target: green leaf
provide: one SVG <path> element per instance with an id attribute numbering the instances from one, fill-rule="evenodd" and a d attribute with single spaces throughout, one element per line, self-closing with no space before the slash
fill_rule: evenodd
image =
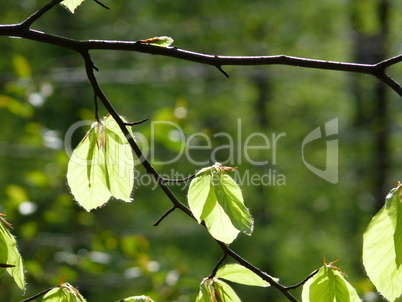
<path id="1" fill-rule="evenodd" d="M 235 264 L 228 264 L 220 268 L 216 273 L 216 277 L 241 284 L 253 286 L 267 287 L 271 285 L 259 276 L 247 268 L 239 264 L 233 263 Z M 274 278 L 272 279 L 279 280 Z"/>
<path id="2" fill-rule="evenodd" d="M 19 253 L 17 248 L 17 244 L 15 239 L 8 230 L 5 225 L 5 224 L 9 225 L 5 221 L 1 216 L 5 216 L 2 213 L 0 216 L 1 219 L 0 224 L 0 263 L 12 266 L 7 268 L 0 268 L 0 274 L 6 270 L 13 278 L 17 285 L 21 290 L 25 289 L 24 275 L 21 255 Z"/>
<path id="3" fill-rule="evenodd" d="M 154 302 L 150 297 L 146 296 L 142 295 L 144 296 L 135 296 L 126 298 L 122 300 L 119 301 L 121 302 Z"/>
<path id="4" fill-rule="evenodd" d="M 65 0 L 60 3 L 65 7 L 72 13 L 74 13 L 75 9 L 85 0 Z"/>
<path id="5" fill-rule="evenodd" d="M 251 235 L 253 228 L 253 222 L 250 214 L 248 210 L 245 206 L 241 190 L 235 182 L 229 175 L 216 173 L 219 179 L 215 186 L 215 192 L 219 203 L 230 218 L 234 226 L 239 230 L 243 232 L 248 235 Z"/>
<path id="6" fill-rule="evenodd" d="M 68 165 L 67 178 L 70 189 L 78 203 L 88 211 L 103 205 L 112 197 L 123 200 L 127 202 L 132 202 L 130 197 L 133 185 L 133 178 L 134 160 L 132 151 L 124 135 L 115 121 L 110 115 L 101 121 L 94 123 L 84 138 L 73 152 Z"/>
<path id="7" fill-rule="evenodd" d="M 159 37 L 155 37 L 143 40 L 140 40 L 141 43 L 143 43 L 155 46 L 164 47 L 169 47 L 174 41 L 171 37 L 165 36 L 157 36 Z"/>
<path id="8" fill-rule="evenodd" d="M 365 232 L 363 239 L 363 263 L 367 274 L 380 293 L 387 299 L 392 302 L 402 294 L 402 269 L 401 265 L 402 245 L 401 239 L 402 233 L 402 206 L 400 197 L 401 191 L 401 184 L 398 187 L 391 190 L 387 196 L 385 206 L 374 216 Z"/>
<path id="9" fill-rule="evenodd" d="M 219 162 L 210 167 L 204 168 L 198 172 L 190 184 L 188 198 L 190 208 L 194 216 L 198 222 L 204 221 L 211 235 L 216 239 L 228 244 L 232 242 L 237 236 L 240 231 L 250 236 L 253 229 L 253 221 L 248 209 L 245 207 L 243 197 L 240 188 L 230 176 L 223 173 L 234 168 L 223 167 Z"/>
<path id="10" fill-rule="evenodd" d="M 200 290 L 195 302 L 241 302 L 240 298 L 237 295 L 234 291 L 228 284 L 223 281 L 216 278 L 204 278 L 200 285 Z"/>
<path id="11" fill-rule="evenodd" d="M 86 301 L 83 297 L 78 291 L 78 290 L 68 283 L 64 283 L 59 286 L 60 287 L 54 288 L 47 293 L 45 295 L 42 299 L 41 301 L 44 302 L 86 302 Z"/>
<path id="12" fill-rule="evenodd" d="M 304 284 L 302 294 L 302 301 L 305 302 L 361 302 L 361 301 L 355 289 L 346 281 L 341 273 L 330 264 L 321 267 L 317 273 Z"/>

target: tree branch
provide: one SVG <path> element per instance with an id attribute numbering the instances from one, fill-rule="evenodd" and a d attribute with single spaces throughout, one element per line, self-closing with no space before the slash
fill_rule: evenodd
<path id="1" fill-rule="evenodd" d="M 54 7 L 62 2 L 64 0 L 54 0 L 44 6 L 34 13 L 29 17 L 21 23 L 19 25 L 24 28 L 28 28 L 37 20 L 41 17 L 48 11 L 52 9 Z"/>
<path id="2" fill-rule="evenodd" d="M 195 219 L 190 209 L 183 205 L 167 186 L 164 180 L 156 170 L 152 166 L 143 154 L 136 142 L 129 132 L 124 122 L 120 117 L 109 101 L 99 85 L 93 71 L 93 63 L 89 53 L 80 53 L 84 59 L 87 75 L 90 82 L 95 93 L 112 116 L 127 139 L 130 145 L 137 156 L 148 173 L 152 175 L 166 195 L 170 199 L 173 204 L 173 208 L 163 215 L 162 220 L 175 209 L 179 209 L 189 216 Z M 298 302 L 287 290 L 285 286 L 283 286 L 277 282 L 271 277 L 238 255 L 222 242 L 215 240 L 224 252 L 226 254 L 230 256 L 240 264 L 246 267 L 268 282 L 274 287 L 281 291 L 291 302 Z M 159 218 L 158 224 L 161 220 Z"/>
<path id="3" fill-rule="evenodd" d="M 99 85 L 93 71 L 93 63 L 91 58 L 88 52 L 82 52 L 81 54 L 84 59 L 87 76 L 90 82 L 94 92 L 101 101 L 105 107 L 115 120 L 118 125 L 128 141 L 131 147 L 148 173 L 152 175 L 167 196 L 172 202 L 174 206 L 178 208 L 188 215 L 194 218 L 190 209 L 180 202 L 170 189 L 166 186 L 164 179 L 160 175 L 153 167 L 142 152 L 134 139 L 128 130 L 126 124 L 120 117 L 116 110 L 113 107 Z"/>
<path id="4" fill-rule="evenodd" d="M 0 36 L 11 36 L 18 37 L 70 49 L 80 53 L 88 52 L 91 50 L 112 50 L 131 51 L 171 57 L 187 61 L 190 61 L 213 66 L 217 68 L 227 76 L 228 75 L 221 67 L 225 65 L 239 66 L 250 65 L 248 66 L 264 65 L 283 65 L 326 70 L 360 73 L 376 76 L 398 94 L 402 96 L 402 86 L 386 74 L 385 68 L 393 65 L 402 61 L 402 55 L 379 62 L 375 64 L 364 64 L 319 60 L 282 55 L 268 56 L 219 56 L 206 54 L 180 49 L 176 47 L 160 47 L 142 43 L 137 41 L 90 40 L 86 41 L 76 40 L 64 37 L 48 34 L 21 26 L 25 21 L 20 24 L 0 25 Z M 53 5 L 60 0 L 50 2 L 49 6 Z M 31 20 L 35 20 L 38 18 L 33 16 Z"/>
<path id="5" fill-rule="evenodd" d="M 227 77 L 228 75 L 221 67 L 225 65 L 239 66 L 248 65 L 284 65 L 327 70 L 361 73 L 375 76 L 402 97 L 402 87 L 385 72 L 386 68 L 402 61 L 402 55 L 382 61 L 376 64 L 364 64 L 319 60 L 282 55 L 270 56 L 219 56 L 206 54 L 180 49 L 176 47 L 158 47 L 134 41 L 124 41 L 96 40 L 82 41 L 54 35 L 31 29 L 30 26 L 48 11 L 63 0 L 53 0 L 33 14 L 20 24 L 0 25 L 0 36 L 17 37 L 70 49 L 78 53 L 83 57 L 87 76 L 95 95 L 95 99 L 99 99 L 115 120 L 126 137 L 132 149 L 137 156 L 148 173 L 154 177 L 158 184 L 174 206 L 158 220 L 156 225 L 177 208 L 189 216 L 195 219 L 190 209 L 183 204 L 173 193 L 166 184 L 169 180 L 163 178 L 153 167 L 142 152 L 127 128 L 128 124 L 123 121 L 106 96 L 99 85 L 94 73 L 95 66 L 89 53 L 90 50 L 113 50 L 138 52 L 170 57 L 183 60 L 214 66 Z M 288 291 L 305 283 L 315 272 L 309 275 L 306 279 L 294 286 L 284 287 L 270 276 L 241 257 L 222 242 L 215 240 L 225 254 L 214 268 L 215 273 L 224 259 L 229 256 L 268 282 L 277 289 L 292 302 L 298 302 Z M 22 302 L 31 301 L 51 290 L 50 288 Z"/>

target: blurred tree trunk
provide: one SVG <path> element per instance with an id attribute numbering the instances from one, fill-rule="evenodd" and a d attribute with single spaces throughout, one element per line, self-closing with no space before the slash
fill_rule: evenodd
<path id="1" fill-rule="evenodd" d="M 382 207 L 387 190 L 386 185 L 386 181 L 390 164 L 391 156 L 389 148 L 390 132 L 388 110 L 388 101 L 385 84 L 359 75 L 352 79 L 352 92 L 356 100 L 355 127 L 362 133 L 369 131 L 369 135 L 373 137 L 372 154 L 370 159 L 373 170 L 371 171 L 370 182 L 371 191 L 376 201 L 376 211 Z M 388 26 L 389 20 L 389 0 L 368 1 L 360 0 L 354 0 L 352 6 L 352 13 L 351 20 L 354 33 L 354 47 L 353 60 L 360 63 L 376 63 L 386 58 L 387 52 L 387 41 L 389 30 Z"/>
<path id="2" fill-rule="evenodd" d="M 254 106 L 256 121 L 257 126 L 263 133 L 266 132 L 270 125 L 268 110 L 268 104 L 271 99 L 272 92 L 271 83 L 269 79 L 270 75 L 268 71 L 262 71 L 256 73 L 252 76 L 252 80 L 257 89 L 258 93 Z M 256 218 L 260 224 L 267 224 L 270 219 L 268 204 L 268 202 L 262 202 L 257 205 L 258 207 L 256 212 L 257 216 Z M 266 188 L 265 186 L 261 185 L 256 188 L 257 193 L 261 198 L 261 200 L 268 200 L 270 192 L 270 187 Z M 259 166 L 261 175 L 268 172 L 271 168 L 273 171 L 274 167 L 270 164 L 267 166 Z"/>

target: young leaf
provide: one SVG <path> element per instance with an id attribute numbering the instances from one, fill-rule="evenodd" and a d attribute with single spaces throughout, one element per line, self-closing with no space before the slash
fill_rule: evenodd
<path id="1" fill-rule="evenodd" d="M 242 302 L 234 291 L 228 284 L 217 278 L 204 278 L 200 285 L 200 290 L 195 302 Z"/>
<path id="2" fill-rule="evenodd" d="M 0 263 L 5 264 L 10 267 L 5 268 L 1 267 L 0 269 L 0 273 L 7 271 L 13 278 L 17 285 L 21 290 L 25 289 L 24 275 L 23 268 L 22 260 L 21 256 L 18 251 L 16 241 L 9 231 L 6 227 L 7 224 L 4 219 L 0 217 L 1 218 L 0 223 Z M 0 216 L 4 216 L 2 213 Z"/>
<path id="3" fill-rule="evenodd" d="M 155 37 L 143 40 L 140 40 L 141 43 L 147 44 L 155 46 L 164 47 L 169 47 L 174 41 L 171 37 L 165 36 L 157 36 L 159 37 Z"/>
<path id="4" fill-rule="evenodd" d="M 75 9 L 85 0 L 65 0 L 60 3 L 67 8 L 71 13 L 74 13 Z"/>
<path id="5" fill-rule="evenodd" d="M 41 301 L 44 302 L 86 302 L 86 301 L 83 297 L 78 291 L 78 290 L 68 283 L 63 283 L 58 287 L 54 288 L 44 295 L 44 296 Z"/>
<path id="6" fill-rule="evenodd" d="M 220 163 L 216 163 L 212 166 L 200 170 L 190 184 L 188 196 L 189 205 L 195 217 L 199 223 L 204 220 L 210 234 L 216 239 L 228 244 L 232 242 L 237 236 L 240 231 L 250 236 L 253 228 L 253 221 L 248 209 L 245 207 L 244 202 L 240 188 L 230 176 L 223 173 L 234 168 L 224 167 Z"/>
<path id="7" fill-rule="evenodd" d="M 374 216 L 365 232 L 363 239 L 363 263 L 368 276 L 381 294 L 387 299 L 392 302 L 402 294 L 402 272 L 401 261 L 402 247 L 401 243 L 402 229 L 402 207 L 400 195 L 401 193 L 401 183 L 398 186 L 390 191 L 386 198 L 386 205 Z"/>
<path id="8" fill-rule="evenodd" d="M 239 264 L 233 263 L 235 264 L 228 264 L 220 268 L 219 269 L 216 274 L 216 277 L 241 284 L 253 286 L 267 287 L 271 285 L 253 272 L 245 267 Z M 277 280 L 279 279 L 273 278 Z"/>
<path id="9" fill-rule="evenodd" d="M 146 296 L 142 295 L 144 296 L 137 296 L 129 297 L 119 301 L 120 302 L 154 302 L 150 297 Z"/>
<path id="10" fill-rule="evenodd" d="M 361 301 L 356 291 L 344 278 L 341 272 L 330 264 L 329 265 L 325 265 L 311 278 L 304 284 L 302 294 L 302 302 L 327 302 L 329 301 L 334 302 L 361 302 Z"/>
<path id="11" fill-rule="evenodd" d="M 132 201 L 130 197 L 133 185 L 133 176 L 134 160 L 132 151 L 124 135 L 111 115 L 100 121 L 94 123 L 84 138 L 73 152 L 68 165 L 67 178 L 70 189 L 78 203 L 88 211 L 101 206 L 107 202 L 112 197 L 128 202 Z"/>

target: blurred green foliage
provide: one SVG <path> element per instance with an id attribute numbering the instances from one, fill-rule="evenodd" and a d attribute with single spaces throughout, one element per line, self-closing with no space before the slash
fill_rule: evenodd
<path id="1" fill-rule="evenodd" d="M 188 176 L 204 167 L 190 162 L 185 154 L 168 164 L 157 164 L 176 157 L 184 143 L 170 122 L 180 126 L 187 139 L 193 133 L 201 134 L 190 143 L 206 146 L 206 138 L 211 139 L 213 149 L 230 144 L 224 132 L 235 139 L 235 162 L 229 162 L 229 148 L 217 149 L 214 159 L 226 165 L 239 167 L 236 177 L 271 174 L 270 184 L 246 182 L 240 183 L 246 203 L 255 219 L 255 229 L 252 237 L 241 235 L 231 246 L 244 257 L 286 285 L 299 282 L 322 264 L 322 256 L 331 261 L 340 258 L 339 266 L 362 297 L 371 297 L 374 288 L 364 275 L 361 262 L 361 245 L 363 231 L 382 201 L 375 198 L 373 159 L 376 148 L 374 138 L 376 126 L 362 127 L 354 122 L 358 111 L 350 83 L 357 80 L 364 91 L 370 91 L 377 80 L 366 76 L 282 66 L 226 67 L 230 79 L 208 66 L 144 54 L 112 51 L 95 51 L 93 55 L 101 85 L 117 111 L 131 121 L 149 118 L 150 122 L 134 127 L 138 141 L 161 174 L 172 178 Z M 89 121 L 70 136 L 72 147 L 76 146 L 94 120 L 93 94 L 85 75 L 82 59 L 68 50 L 24 40 L 1 37 L 0 42 L 1 56 L 0 67 L 0 210 L 13 225 L 25 266 L 27 283 L 26 298 L 59 283 L 63 276 L 78 289 L 88 301 L 115 301 L 129 296 L 147 295 L 156 301 L 194 301 L 201 280 L 208 276 L 221 255 L 221 251 L 204 229 L 183 214 L 174 212 L 157 227 L 152 226 L 172 205 L 137 162 L 133 204 L 113 200 L 100 209 L 87 213 L 73 200 L 66 184 L 66 170 L 68 159 L 66 133 L 76 122 Z M 337 61 L 353 61 L 354 33 L 350 19 L 351 11 L 358 11 L 359 28 L 368 35 L 375 34 L 379 26 L 376 1 L 226 1 L 106 1 L 111 10 L 107 11 L 91 1 L 85 1 L 73 15 L 58 6 L 35 23 L 34 29 L 78 39 L 140 40 L 155 36 L 171 36 L 176 47 L 205 53 L 224 55 L 273 55 L 282 54 Z M 339 182 L 335 185 L 317 177 L 302 162 L 301 145 L 307 133 L 335 118 L 339 118 Z M 386 185 L 391 189 L 401 177 L 401 103 L 399 97 L 389 91 L 389 124 L 391 135 L 389 158 L 392 164 L 387 171 Z M 0 23 L 19 23 L 46 2 L 35 0 L 3 0 L 0 6 Z M 248 150 L 251 159 L 270 163 L 260 166 L 252 165 L 244 155 L 244 139 L 258 131 L 270 137 L 282 135 L 274 149 Z M 402 23 L 399 3 L 391 0 L 390 29 L 387 45 L 389 56 L 400 54 L 401 47 L 398 36 Z M 232 285 L 243 301 L 283 301 L 283 297 L 273 289 L 263 289 Z M 306 151 L 306 161 L 323 168 L 326 149 L 324 140 L 310 145 Z M 0 301 L 18 301 L 23 299 L 10 278 L 3 276 L 0 283 Z M 213 163 L 210 150 L 187 149 L 193 160 Z M 171 184 L 174 193 L 185 203 L 188 184 Z M 402 67 L 394 66 L 391 71 L 397 81 L 402 79 Z M 257 146 L 265 144 L 255 136 L 248 145 Z M 373 107 L 369 94 L 364 108 Z M 285 185 L 278 184 L 279 175 L 285 176 Z"/>

